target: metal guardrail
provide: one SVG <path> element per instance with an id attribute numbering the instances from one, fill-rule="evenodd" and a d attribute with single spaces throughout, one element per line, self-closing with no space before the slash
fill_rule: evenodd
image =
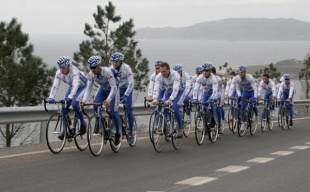
<path id="1" fill-rule="evenodd" d="M 53 112 L 55 112 L 59 109 L 55 106 L 48 106 L 49 113 L 45 111 L 43 106 L 35 106 L 33 107 L 4 107 L 0 108 L 0 124 L 22 123 L 38 122 L 47 121 Z M 133 113 L 137 116 L 141 116 L 150 115 L 152 111 L 153 111 L 155 107 L 151 105 L 150 106 L 149 108 L 145 108 L 143 104 L 140 103 L 133 106 Z M 310 105 L 310 100 L 298 100 L 294 101 L 294 106 L 299 106 Z M 85 110 L 88 114 L 92 114 L 93 113 L 91 108 L 89 108 Z M 229 107 L 229 105 L 224 105 L 224 109 L 227 110 Z M 264 106 L 260 103 L 259 108 L 261 108 Z M 121 107 L 120 108 L 120 113 L 124 112 L 123 111 Z M 73 111 L 69 112 L 72 114 L 73 116 Z"/>

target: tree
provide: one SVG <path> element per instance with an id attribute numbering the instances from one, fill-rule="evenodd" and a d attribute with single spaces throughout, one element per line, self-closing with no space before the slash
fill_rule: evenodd
<path id="1" fill-rule="evenodd" d="M 9 23 L 3 22 L 0 23 L 0 74 L 1 72 L 0 81 L 0 107 L 25 106 L 31 106 L 36 105 L 42 102 L 42 98 L 48 96 L 48 90 L 52 82 L 48 75 L 54 69 L 47 69 L 47 65 L 43 63 L 42 59 L 32 55 L 34 49 L 33 45 L 29 44 L 28 43 L 29 36 L 21 30 L 22 25 L 18 23 L 16 18 L 13 18 Z M 23 126 L 11 124 L 6 124 L 4 130 L 1 126 L 0 132 L 1 136 L 5 139 L 7 147 L 11 146 L 11 142 L 14 136 L 16 136 L 20 133 Z"/>
<path id="2" fill-rule="evenodd" d="M 109 66 L 109 59 L 112 53 L 117 51 L 123 53 L 125 57 L 125 62 L 129 64 L 133 70 L 135 82 L 135 90 L 141 91 L 145 91 L 145 89 L 148 84 L 148 80 L 147 76 L 149 71 L 148 60 L 142 56 L 142 51 L 139 49 L 137 49 L 138 42 L 133 39 L 135 32 L 133 29 L 134 25 L 132 19 L 121 24 L 114 30 L 112 30 L 111 25 L 116 24 L 121 21 L 121 16 L 117 16 L 115 13 L 115 7 L 110 1 L 107 6 L 103 9 L 101 6 L 97 5 L 97 13 L 92 14 L 96 23 L 92 26 L 86 22 L 85 26 L 84 33 L 87 37 L 88 35 L 88 40 L 84 40 L 79 46 L 80 51 L 74 53 L 74 60 L 73 64 L 79 66 L 81 63 L 85 71 L 89 71 L 87 67 L 87 61 L 90 56 L 94 55 L 98 55 L 102 58 L 103 66 Z"/>
<path id="3" fill-rule="evenodd" d="M 269 66 L 259 70 L 260 71 L 256 71 L 254 75 L 253 74 L 254 78 L 261 78 L 263 74 L 268 74 L 271 79 L 279 79 L 281 75 L 281 72 L 278 72 L 277 69 L 273 63 L 270 63 Z"/>
<path id="4" fill-rule="evenodd" d="M 301 83 L 301 85 L 306 97 L 306 99 L 309 99 L 310 97 L 309 98 L 310 88 L 310 80 L 309 82 L 310 78 L 310 52 L 305 58 L 303 62 L 303 67 L 300 72 L 299 74 L 299 78 Z"/>

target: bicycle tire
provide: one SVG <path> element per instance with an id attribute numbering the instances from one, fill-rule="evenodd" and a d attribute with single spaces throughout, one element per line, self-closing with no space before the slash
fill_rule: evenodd
<path id="1" fill-rule="evenodd" d="M 272 131 L 273 126 L 274 122 L 273 119 L 274 121 L 274 116 L 272 119 L 271 116 L 270 109 L 268 109 L 267 117 L 268 127 L 269 131 Z"/>
<path id="2" fill-rule="evenodd" d="M 183 133 L 185 137 L 188 137 L 190 132 L 191 126 L 191 115 L 187 115 L 186 112 L 185 108 L 184 110 L 183 108 L 182 117 L 183 129 Z"/>
<path id="3" fill-rule="evenodd" d="M 150 116 L 149 125 L 149 136 L 151 143 L 153 139 L 152 138 L 152 129 L 153 123 L 158 112 L 156 111 L 158 110 L 154 110 Z"/>
<path id="4" fill-rule="evenodd" d="M 57 113 L 52 114 L 49 119 L 46 128 L 46 139 L 48 147 L 52 153 L 56 154 L 60 153 L 63 149 L 65 145 L 66 141 L 66 137 L 67 133 L 68 132 L 64 131 L 64 139 L 62 140 L 58 139 L 58 137 L 61 133 L 64 122 L 62 122 L 62 117 L 60 113 L 59 112 L 55 112 Z"/>
<path id="5" fill-rule="evenodd" d="M 211 142 L 211 143 L 215 143 L 218 137 L 219 124 L 218 121 L 217 113 L 215 111 L 214 118 L 215 123 L 214 127 L 210 127 L 208 134 L 208 137 Z M 210 119 L 211 122 L 212 120 L 212 119 L 211 115 L 209 115 Z M 211 113 L 210 109 L 209 112 L 210 113 Z"/>
<path id="6" fill-rule="evenodd" d="M 255 119 L 253 110 L 252 108 L 249 112 L 248 118 L 248 122 L 250 126 L 250 134 L 253 135 L 254 135 L 257 129 L 258 124 L 256 120 L 253 120 L 253 116 Z"/>
<path id="7" fill-rule="evenodd" d="M 155 150 L 158 153 L 162 152 L 163 148 L 164 149 L 166 142 L 165 128 L 166 124 L 166 120 L 163 114 L 158 114 L 155 116 L 155 120 L 153 121 L 152 130 L 152 143 Z"/>
<path id="8" fill-rule="evenodd" d="M 93 115 L 90 119 L 87 129 L 87 135 L 88 145 L 91 153 L 96 157 L 100 155 L 102 151 L 105 141 L 105 133 L 103 130 L 103 126 L 101 121 L 100 123 L 100 119 L 97 115 Z"/>
<path id="9" fill-rule="evenodd" d="M 267 113 L 267 109 L 268 108 L 264 107 L 261 118 L 261 131 L 264 132 L 266 128 L 268 122 L 267 119 L 268 121 Z"/>
<path id="10" fill-rule="evenodd" d="M 238 117 L 238 133 L 239 137 L 242 137 L 245 133 L 247 128 L 247 117 L 248 119 L 247 114 L 247 110 L 244 110 L 242 114 L 239 116 Z M 245 129 L 241 130 L 242 123 L 243 124 L 244 124 L 244 127 L 243 128 Z M 243 118 L 246 120 L 245 122 L 243 122 Z M 244 117 L 242 118 L 240 117 Z"/>
<path id="11" fill-rule="evenodd" d="M 227 115 L 227 117 L 228 123 L 227 121 L 228 125 L 228 126 L 231 132 L 232 131 L 233 133 L 233 127 L 234 123 L 233 120 L 233 116 L 232 115 L 234 114 L 231 114 L 234 109 L 231 105 L 230 107 Z"/>
<path id="12" fill-rule="evenodd" d="M 110 146 L 112 150 L 114 153 L 118 153 L 121 147 L 122 143 L 121 141 L 119 144 L 115 145 L 115 138 L 116 132 L 116 128 L 112 119 L 113 118 L 108 117 L 105 119 L 107 123 L 106 131 L 109 139 Z M 127 138 L 127 133 L 126 136 Z"/>
<path id="13" fill-rule="evenodd" d="M 87 149 L 88 145 L 87 134 L 83 134 L 85 135 L 79 135 L 75 137 L 74 138 L 75 143 L 77 148 L 81 151 L 83 151 Z M 77 116 L 75 116 L 73 125 L 73 129 L 74 127 L 76 131 L 74 132 L 76 133 L 80 131 L 80 124 L 79 120 Z M 84 116 L 84 121 L 85 119 L 87 126 L 89 123 L 90 119 L 88 115 L 87 114 L 83 114 Z"/>
<path id="14" fill-rule="evenodd" d="M 173 131 L 172 132 L 172 144 L 175 150 L 181 149 L 180 148 L 182 144 L 184 132 L 183 133 L 181 137 L 176 136 L 179 134 L 177 134 L 178 126 L 179 125 L 175 124 L 174 116 L 172 113 L 171 118 L 171 123 L 170 125 Z"/>
<path id="15" fill-rule="evenodd" d="M 203 142 L 205 134 L 205 128 L 202 117 L 202 113 L 200 111 L 196 111 L 198 112 L 195 112 L 195 138 L 198 145 L 201 145 Z"/>

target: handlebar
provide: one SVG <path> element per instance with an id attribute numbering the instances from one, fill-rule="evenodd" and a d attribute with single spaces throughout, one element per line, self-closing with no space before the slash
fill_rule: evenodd
<path id="1" fill-rule="evenodd" d="M 44 99 L 43 97 L 44 107 L 45 111 L 48 112 L 46 105 L 47 103 L 49 104 L 61 104 L 59 103 L 63 104 L 61 103 L 66 102 L 64 103 L 65 105 L 67 101 L 65 99 L 56 101 L 53 103 L 48 103 L 48 102 L 45 97 Z"/>

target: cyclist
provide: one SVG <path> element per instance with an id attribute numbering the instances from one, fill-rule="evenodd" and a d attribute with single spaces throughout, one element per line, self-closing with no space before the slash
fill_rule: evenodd
<path id="1" fill-rule="evenodd" d="M 183 100 L 185 107 L 186 113 L 188 116 L 188 117 L 187 121 L 189 122 L 191 118 L 190 117 L 190 113 L 189 104 L 191 88 L 191 78 L 188 73 L 182 70 L 182 64 L 176 64 L 173 69 L 173 70 L 178 72 L 180 76 L 181 81 L 180 83 L 183 90 L 185 88 L 183 95 L 181 99 L 182 100 Z"/>
<path id="2" fill-rule="evenodd" d="M 290 75 L 288 74 L 286 74 L 282 77 L 284 78 L 284 82 L 281 83 L 277 97 L 278 99 L 278 101 L 285 100 L 287 101 L 285 102 L 290 102 L 289 107 L 288 105 L 290 120 L 290 126 L 293 126 L 293 106 L 292 108 L 293 103 L 293 99 L 294 95 L 295 87 L 294 83 L 290 81 Z M 283 104 L 283 102 L 280 103 Z"/>
<path id="3" fill-rule="evenodd" d="M 246 71 L 247 67 L 243 66 L 239 66 L 239 75 L 234 81 L 235 84 L 238 97 L 239 101 L 240 100 L 242 99 L 241 108 L 241 112 L 243 112 L 245 110 L 246 106 L 246 100 L 250 98 L 252 102 L 255 102 L 253 110 L 255 114 L 255 121 L 257 124 L 258 118 L 259 117 L 258 110 L 256 105 L 257 99 L 257 87 L 256 83 L 254 79 L 251 74 L 246 74 Z M 246 119 L 243 119 L 243 124 L 242 122 L 241 130 L 242 130 L 246 129 L 245 124 Z M 241 89 L 243 90 L 241 95 Z"/>
<path id="4" fill-rule="evenodd" d="M 207 62 L 202 65 L 203 71 L 203 75 L 200 75 L 197 79 L 194 87 L 193 94 L 193 104 L 198 104 L 198 101 L 199 89 L 203 89 L 202 102 L 207 102 L 207 107 L 211 102 L 211 121 L 210 126 L 212 129 L 215 125 L 215 121 L 214 117 L 215 111 L 213 100 L 217 99 L 218 91 L 218 82 L 216 76 L 211 73 L 212 65 L 211 63 Z"/>
<path id="5" fill-rule="evenodd" d="M 98 103 L 104 102 L 104 106 L 109 107 L 110 116 L 111 115 L 116 129 L 115 140 L 114 142 L 117 146 L 121 141 L 120 120 L 118 110 L 118 102 L 119 98 L 116 97 L 117 88 L 115 79 L 113 74 L 111 70 L 107 67 L 101 67 L 101 60 L 99 56 L 91 56 L 88 60 L 88 66 L 91 71 L 88 75 L 87 87 L 83 98 L 79 105 L 84 106 L 84 105 L 89 97 L 90 93 L 91 93 L 94 82 L 98 83 L 100 86 L 97 92 L 93 102 Z M 94 112 L 97 111 L 97 106 L 94 106 Z"/>
<path id="6" fill-rule="evenodd" d="M 177 71 L 170 71 L 170 67 L 168 63 L 167 62 L 163 62 L 160 66 L 160 73 L 156 77 L 154 90 L 153 99 L 153 104 L 157 104 L 159 100 L 164 100 L 166 105 L 167 104 L 171 104 L 172 102 L 172 107 L 174 111 L 175 117 L 178 124 L 177 138 L 178 137 L 182 137 L 183 135 L 182 117 L 179 108 L 182 103 L 181 97 L 182 97 L 184 90 L 181 85 L 181 78 Z M 166 109 L 164 112 L 166 117 L 168 112 Z M 164 89 L 159 89 L 162 87 Z"/>
<path id="7" fill-rule="evenodd" d="M 128 136 L 128 142 L 129 144 L 133 142 L 135 140 L 133 132 L 134 116 L 132 109 L 133 103 L 133 95 L 134 83 L 134 78 L 131 67 L 127 64 L 123 62 L 124 58 L 123 54 L 119 52 L 114 52 L 111 56 L 110 60 L 112 64 L 110 68 L 116 78 L 116 82 L 118 86 L 119 90 L 120 98 L 122 98 L 121 102 L 126 105 L 126 112 L 127 114 L 129 131 Z"/>
<path id="8" fill-rule="evenodd" d="M 271 79 L 270 79 L 268 74 L 263 74 L 262 79 L 259 85 L 258 89 L 258 93 L 257 96 L 259 100 L 262 90 L 263 88 L 265 91 L 264 100 L 265 98 L 264 105 L 266 105 L 267 101 L 265 100 L 275 101 L 276 99 L 276 87 L 274 81 Z M 271 117 L 274 118 L 276 114 L 275 113 L 275 106 L 276 105 L 272 104 Z"/>
<path id="9" fill-rule="evenodd" d="M 224 116 L 224 112 L 223 107 L 224 103 L 223 92 L 224 92 L 223 88 L 224 88 L 222 80 L 217 74 L 216 71 L 216 69 L 213 65 L 211 69 L 212 73 L 213 74 L 214 74 L 218 82 L 218 94 L 216 98 L 216 99 L 218 103 L 217 113 L 218 117 L 218 122 L 220 127 L 219 130 L 219 134 L 222 134 L 224 130 L 223 123 L 225 121 Z"/>
<path id="10" fill-rule="evenodd" d="M 163 62 L 160 60 L 159 60 L 154 63 L 155 69 L 155 73 L 154 71 L 150 77 L 150 81 L 148 89 L 148 95 L 147 100 L 150 100 L 148 101 L 152 100 L 153 92 L 155 84 L 155 79 L 158 74 L 159 74 L 160 64 Z"/>
<path id="11" fill-rule="evenodd" d="M 54 99 L 60 85 L 61 81 L 69 85 L 69 86 L 65 94 L 65 100 L 67 100 L 67 106 L 64 110 L 65 115 L 69 114 L 68 113 L 68 108 L 69 108 L 71 104 L 76 114 L 80 120 L 80 131 L 74 136 L 86 134 L 85 133 L 87 124 L 84 118 L 84 116 L 81 110 L 80 111 L 79 101 L 83 96 L 86 85 L 87 79 L 84 74 L 84 73 L 80 71 L 77 67 L 71 64 L 70 63 L 70 59 L 66 56 L 62 56 L 57 62 L 57 64 L 59 68 L 56 72 L 53 85 L 51 89 L 48 101 L 48 103 L 54 103 L 55 101 Z M 64 132 L 63 132 L 57 137 L 62 140 L 64 139 Z"/>
<path id="12" fill-rule="evenodd" d="M 285 81 L 284 80 L 283 76 L 282 76 L 279 81 L 279 82 L 276 86 L 276 95 L 277 97 L 280 87 L 281 83 Z M 281 105 L 280 104 L 279 100 L 277 103 L 277 106 Z"/>

